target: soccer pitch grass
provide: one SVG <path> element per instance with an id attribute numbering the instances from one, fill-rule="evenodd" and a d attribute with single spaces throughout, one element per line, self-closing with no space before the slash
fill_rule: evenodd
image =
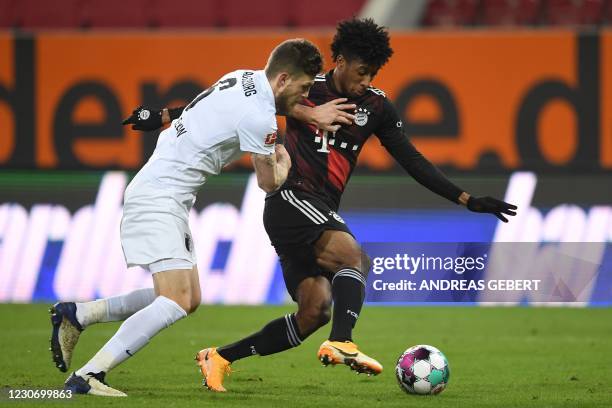
<path id="1" fill-rule="evenodd" d="M 329 325 L 313 335 L 299 347 L 273 356 L 248 358 L 234 363 L 234 373 L 226 379 L 227 394 L 215 394 L 202 388 L 200 375 L 193 360 L 195 352 L 204 347 L 230 342 L 259 329 L 268 321 L 292 310 L 292 306 L 239 307 L 203 306 L 192 316 L 179 322 L 154 338 L 148 346 L 108 375 L 107 382 L 130 395 L 125 400 L 81 395 L 70 401 L 7 401 L 5 389 L 58 389 L 68 375 L 58 371 L 52 363 L 48 345 L 50 326 L 46 305 L 0 305 L 0 321 L 2 329 L 0 337 L 0 388 L 4 388 L 0 406 L 47 406 L 102 407 L 118 404 L 123 407 L 244 406 L 254 407 L 301 406 L 366 407 L 374 406 L 431 407 L 612 407 L 612 309 L 539 308 L 405 307 L 365 307 L 355 332 L 355 340 L 363 350 L 381 361 L 386 370 L 378 377 L 359 376 L 344 366 L 323 368 L 316 358 L 316 351 L 329 332 Z M 404 394 L 398 387 L 394 374 L 394 363 L 403 350 L 415 344 L 431 344 L 441 349 L 449 359 L 451 370 L 450 385 L 439 396 L 414 396 Z M 118 322 L 93 325 L 84 332 L 76 349 L 71 368 L 79 368 L 117 329 Z"/>

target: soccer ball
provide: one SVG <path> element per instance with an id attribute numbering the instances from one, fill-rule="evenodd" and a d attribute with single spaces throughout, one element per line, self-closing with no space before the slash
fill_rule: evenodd
<path id="1" fill-rule="evenodd" d="M 416 345 L 406 350 L 399 358 L 396 365 L 396 377 L 401 389 L 410 394 L 431 395 L 438 394 L 444 390 L 449 382 L 450 372 L 448 361 L 442 352 L 433 346 L 425 345 Z"/>

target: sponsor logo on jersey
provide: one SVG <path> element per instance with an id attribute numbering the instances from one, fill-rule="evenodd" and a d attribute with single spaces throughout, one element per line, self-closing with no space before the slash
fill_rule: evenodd
<path id="1" fill-rule="evenodd" d="M 277 132 L 276 132 L 266 135 L 266 137 L 264 141 L 264 145 L 267 146 L 271 146 L 275 144 L 277 137 Z"/>
<path id="2" fill-rule="evenodd" d="M 355 114 L 355 123 L 359 126 L 364 126 L 367 124 L 370 113 L 366 108 L 359 108 Z"/>

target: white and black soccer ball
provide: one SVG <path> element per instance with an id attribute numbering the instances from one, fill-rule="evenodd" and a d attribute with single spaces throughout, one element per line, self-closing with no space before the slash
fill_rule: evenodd
<path id="1" fill-rule="evenodd" d="M 435 347 L 427 345 L 416 345 L 406 350 L 399 358 L 396 365 L 396 377 L 401 389 L 409 394 L 430 395 L 438 394 L 444 390 L 449 382 L 450 372 L 448 361 L 444 354 Z"/>

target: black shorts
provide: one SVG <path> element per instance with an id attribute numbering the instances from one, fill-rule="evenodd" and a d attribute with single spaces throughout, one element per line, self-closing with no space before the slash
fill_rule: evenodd
<path id="1" fill-rule="evenodd" d="M 314 249 L 314 245 L 325 230 L 337 230 L 346 232 L 353 235 L 340 216 L 321 200 L 314 196 L 297 190 L 282 190 L 266 199 L 264 213 L 264 225 L 268 235 L 279 257 L 287 289 L 293 300 L 296 300 L 296 290 L 301 281 L 309 277 L 318 276 L 325 276 L 331 280 L 331 273 L 323 270 L 317 265 Z"/>

